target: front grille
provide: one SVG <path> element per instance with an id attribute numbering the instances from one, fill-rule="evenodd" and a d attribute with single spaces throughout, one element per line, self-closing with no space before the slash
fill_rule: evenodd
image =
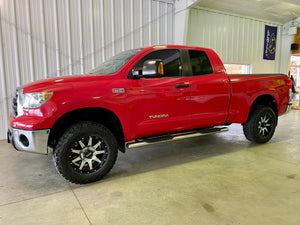
<path id="1" fill-rule="evenodd" d="M 15 117 L 19 116 L 18 115 L 18 105 L 17 107 L 18 101 L 18 88 L 15 92 L 12 102 L 12 106 L 14 118 Z"/>

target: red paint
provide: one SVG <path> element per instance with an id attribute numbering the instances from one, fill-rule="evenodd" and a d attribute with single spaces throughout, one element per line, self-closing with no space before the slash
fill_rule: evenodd
<path id="1" fill-rule="evenodd" d="M 185 76 L 174 78 L 128 79 L 127 76 L 138 60 L 148 53 L 157 50 L 156 46 L 146 48 L 140 52 L 129 61 L 116 73 L 112 75 L 86 75 L 62 77 L 34 82 L 23 87 L 23 93 L 47 91 L 53 91 L 53 97 L 38 109 L 24 109 L 24 115 L 16 118 L 10 117 L 10 125 L 15 128 L 28 129 L 40 129 L 51 128 L 60 117 L 69 112 L 77 109 L 95 107 L 104 108 L 113 112 L 121 120 L 126 142 L 140 137 L 203 127 L 210 127 L 224 124 L 226 120 L 230 123 L 245 123 L 247 119 L 251 106 L 258 97 L 264 95 L 271 95 L 276 101 L 279 116 L 285 112 L 289 99 L 290 81 L 286 75 L 258 75 L 252 76 L 236 75 L 228 76 L 222 62 L 215 52 L 210 49 L 194 47 L 173 45 L 158 49 L 188 49 L 205 51 L 210 59 L 214 72 L 213 74 L 194 77 L 190 76 Z M 123 87 L 126 93 L 114 93 L 112 89 L 122 89 Z M 175 88 L 175 84 L 183 84 L 189 87 Z"/>

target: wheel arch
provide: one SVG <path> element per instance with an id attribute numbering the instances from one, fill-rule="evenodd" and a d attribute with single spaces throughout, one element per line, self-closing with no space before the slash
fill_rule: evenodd
<path id="1" fill-rule="evenodd" d="M 89 121 L 96 122 L 100 123 L 109 129 L 114 135 L 117 141 L 119 150 L 122 152 L 125 152 L 125 141 L 123 127 L 120 120 L 115 113 L 107 109 L 103 108 L 81 108 L 66 113 L 59 118 L 54 124 L 51 129 L 49 137 L 48 146 L 54 147 L 57 142 L 58 138 L 62 136 L 62 135 L 69 126 L 77 122 L 82 121 Z"/>
<path id="2" fill-rule="evenodd" d="M 265 94 L 267 95 L 262 95 L 257 97 L 253 102 L 250 109 L 247 120 L 247 122 L 249 118 L 252 113 L 256 108 L 256 107 L 261 105 L 270 107 L 271 108 L 272 108 L 276 116 L 277 119 L 278 115 L 278 111 L 277 102 L 275 98 L 271 95 Z M 277 125 L 277 121 L 276 119 L 276 123 Z"/>

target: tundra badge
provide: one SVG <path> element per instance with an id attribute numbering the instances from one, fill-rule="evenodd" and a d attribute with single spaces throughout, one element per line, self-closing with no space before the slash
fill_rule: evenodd
<path id="1" fill-rule="evenodd" d="M 150 115 L 149 118 L 151 119 L 164 118 L 169 117 L 169 115 L 167 114 L 163 114 L 159 115 Z"/>

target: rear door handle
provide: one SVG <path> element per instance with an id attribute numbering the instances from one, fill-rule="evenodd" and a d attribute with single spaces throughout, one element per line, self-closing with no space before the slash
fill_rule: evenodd
<path id="1" fill-rule="evenodd" d="M 175 88 L 188 88 L 189 87 L 189 83 L 183 83 L 181 84 L 177 84 L 176 83 Z"/>

